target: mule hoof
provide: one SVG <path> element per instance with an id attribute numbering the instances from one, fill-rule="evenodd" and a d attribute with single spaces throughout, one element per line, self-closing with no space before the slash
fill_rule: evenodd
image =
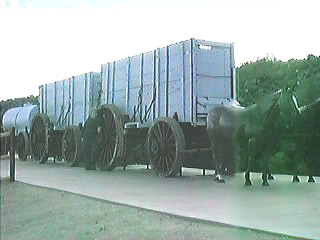
<path id="1" fill-rule="evenodd" d="M 294 176 L 292 181 L 293 183 L 298 182 L 300 182 L 300 180 L 298 176 Z"/>
<path id="2" fill-rule="evenodd" d="M 315 181 L 316 180 L 312 177 L 309 177 L 308 182 L 314 183 Z"/>
<path id="3" fill-rule="evenodd" d="M 270 175 L 268 176 L 268 180 L 274 180 L 275 179 L 274 176 Z"/>
<path id="4" fill-rule="evenodd" d="M 245 186 L 252 186 L 252 182 L 250 180 L 246 180 L 245 182 Z"/>
<path id="5" fill-rule="evenodd" d="M 269 186 L 269 183 L 268 182 L 264 182 L 263 181 L 262 186 Z"/>
<path id="6" fill-rule="evenodd" d="M 225 183 L 225 180 L 223 179 L 219 179 L 218 182 L 221 183 Z"/>

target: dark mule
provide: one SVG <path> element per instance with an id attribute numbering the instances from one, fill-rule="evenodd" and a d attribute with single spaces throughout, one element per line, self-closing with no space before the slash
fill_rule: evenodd
<path id="1" fill-rule="evenodd" d="M 260 154 L 263 185 L 268 186 L 268 179 L 273 179 L 269 169 L 268 159 L 269 159 L 271 150 L 277 142 L 277 128 L 276 124 L 279 122 L 277 119 L 279 115 L 278 100 L 282 92 L 283 91 L 279 91 L 274 94 L 263 98 L 257 103 L 246 108 L 234 107 L 217 106 L 211 109 L 207 117 L 207 132 L 211 143 L 212 153 L 215 164 L 217 179 L 220 182 L 225 182 L 222 176 L 229 168 L 225 166 L 231 166 L 234 171 L 239 157 L 237 136 L 239 131 L 243 131 L 244 137 L 248 142 L 248 155 L 245 159 L 246 171 L 245 175 L 246 185 L 251 185 L 250 177 L 250 173 L 252 170 L 250 162 L 256 159 Z M 262 151 L 257 151 L 257 149 L 262 149 Z"/>
<path id="2" fill-rule="evenodd" d="M 293 159 L 298 157 L 300 160 L 304 161 L 307 167 L 308 173 L 308 182 L 315 182 L 314 176 L 317 172 L 320 167 L 320 98 L 305 106 L 299 107 L 297 98 L 292 94 L 292 102 L 294 107 L 296 111 L 296 116 L 295 121 L 293 125 L 293 130 L 295 138 L 295 150 L 299 151 L 292 151 L 290 157 Z M 296 172 L 293 176 L 292 182 L 299 182 L 300 180 L 298 176 L 298 168 L 299 167 L 295 166 Z M 298 156 L 297 152 L 301 152 Z M 299 163 L 299 161 L 295 161 L 293 162 Z"/>

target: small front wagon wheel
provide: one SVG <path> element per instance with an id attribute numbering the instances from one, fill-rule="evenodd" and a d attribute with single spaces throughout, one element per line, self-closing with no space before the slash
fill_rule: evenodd
<path id="1" fill-rule="evenodd" d="M 75 166 L 79 162 L 81 155 L 80 157 L 82 146 L 83 145 L 81 140 L 82 136 L 82 133 L 79 126 L 69 126 L 65 131 L 62 140 L 62 155 L 65 160 L 66 163 L 70 166 Z"/>
<path id="2" fill-rule="evenodd" d="M 31 145 L 31 154 L 34 159 L 38 160 L 39 163 L 44 163 L 46 162 L 48 158 L 49 138 L 49 130 L 50 122 L 49 117 L 45 114 L 39 114 L 33 119 L 30 133 Z"/>
<path id="3" fill-rule="evenodd" d="M 185 140 L 183 132 L 178 122 L 171 118 L 158 118 L 153 124 L 151 128 L 149 129 L 147 139 L 147 147 L 148 157 L 153 169 L 158 176 L 169 177 L 176 176 L 183 164 L 183 153 L 181 152 L 185 150 Z"/>
<path id="4" fill-rule="evenodd" d="M 24 161 L 27 160 L 27 156 L 29 155 L 30 149 L 29 139 L 27 133 L 25 132 L 20 132 L 17 137 L 16 146 L 16 151 L 18 155 L 19 159 L 20 160 Z"/>

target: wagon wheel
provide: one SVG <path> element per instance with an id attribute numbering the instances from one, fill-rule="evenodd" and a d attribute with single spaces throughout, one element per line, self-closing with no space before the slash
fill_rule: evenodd
<path id="1" fill-rule="evenodd" d="M 26 160 L 28 155 L 30 151 L 30 145 L 28 136 L 26 132 L 20 132 L 17 137 L 16 147 L 16 151 L 20 160 L 24 161 Z"/>
<path id="2" fill-rule="evenodd" d="M 33 119 L 30 133 L 31 145 L 31 153 L 33 158 L 39 161 L 39 163 L 44 163 L 47 161 L 48 157 L 49 134 L 49 129 L 50 121 L 47 115 L 45 114 L 39 114 Z"/>
<path id="3" fill-rule="evenodd" d="M 75 166 L 78 162 L 79 161 L 82 147 L 82 143 L 81 139 L 82 137 L 82 133 L 79 126 L 69 126 L 65 131 L 62 140 L 62 155 L 64 159 L 69 166 Z"/>
<path id="4" fill-rule="evenodd" d="M 124 132 L 124 127 L 125 121 L 121 113 L 115 105 L 103 105 L 99 108 L 98 112 L 98 116 L 101 120 L 101 124 L 99 130 L 97 138 L 99 147 L 99 157 L 97 165 L 102 169 L 108 171 L 112 170 L 119 164 L 119 160 L 123 158 L 125 153 Z"/>
<path id="5" fill-rule="evenodd" d="M 185 150 L 185 141 L 183 132 L 179 124 L 176 120 L 169 118 L 158 118 L 153 124 L 151 128 L 149 129 L 147 139 L 148 157 L 151 164 L 156 174 L 160 176 L 169 177 L 175 176 L 178 172 L 182 166 L 183 162 L 183 156 L 181 151 Z"/>

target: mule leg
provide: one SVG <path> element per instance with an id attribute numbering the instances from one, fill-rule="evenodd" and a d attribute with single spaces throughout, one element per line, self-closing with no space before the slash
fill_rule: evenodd
<path id="1" fill-rule="evenodd" d="M 246 166 L 246 170 L 247 169 L 245 173 L 245 186 L 252 186 L 252 183 L 250 179 L 250 171 L 249 160 L 251 159 L 250 155 L 249 157 L 247 157 L 245 162 Z"/>
<path id="2" fill-rule="evenodd" d="M 312 175 L 309 175 L 308 183 L 309 182 L 314 183 L 315 181 L 315 180 Z"/>
<path id="3" fill-rule="evenodd" d="M 300 180 L 298 176 L 299 175 L 293 175 L 292 182 L 295 183 L 296 182 L 300 182 Z"/>
<path id="4" fill-rule="evenodd" d="M 248 154 L 246 158 L 245 164 L 246 169 L 245 176 L 245 186 L 252 186 L 252 183 L 250 179 L 251 164 L 253 157 L 257 156 L 256 155 L 256 151 L 255 153 L 256 147 L 256 140 L 255 138 L 252 138 L 248 139 Z"/>
<path id="5" fill-rule="evenodd" d="M 267 179 L 270 180 L 274 180 L 275 179 L 273 175 L 271 173 L 270 167 L 268 163 L 268 170 Z"/>
<path id="6" fill-rule="evenodd" d="M 221 175 L 220 172 L 221 174 L 221 166 L 218 166 L 218 168 L 216 176 L 216 181 L 219 183 L 225 183 L 225 181 Z"/>
<path id="7" fill-rule="evenodd" d="M 270 180 L 274 180 L 275 179 L 273 175 L 272 176 L 271 172 L 269 164 L 269 161 L 267 165 L 267 171 L 268 169 L 267 173 L 268 171 L 267 175 L 267 179 Z"/>
<path id="8" fill-rule="evenodd" d="M 217 170 L 215 170 L 214 175 L 214 181 L 218 181 L 218 175 Z"/>
<path id="9" fill-rule="evenodd" d="M 270 173 L 268 173 L 268 175 L 267 179 L 270 180 L 274 180 L 275 179 L 273 175 Z"/>
<path id="10" fill-rule="evenodd" d="M 225 183 L 225 182 L 224 178 L 220 175 L 218 175 L 218 180 L 219 178 L 218 182 L 221 183 Z"/>
<path id="11" fill-rule="evenodd" d="M 267 175 L 264 171 L 264 173 L 262 173 L 262 186 L 269 186 L 269 184 L 267 179 Z"/>
<path id="12" fill-rule="evenodd" d="M 216 148 L 212 148 L 215 150 L 212 157 L 217 156 L 215 159 L 215 181 L 217 181 L 219 183 L 225 183 L 225 181 L 221 175 L 221 165 L 222 153 L 222 149 L 219 149 L 223 146 L 216 144 L 218 145 L 214 147 Z"/>
<path id="13" fill-rule="evenodd" d="M 263 157 L 262 162 L 263 160 L 262 165 L 263 163 L 262 170 L 262 186 L 269 186 L 267 175 L 269 174 L 267 174 L 268 172 L 268 168 L 267 170 L 268 166 L 267 159 L 266 157 Z"/>
<path id="14" fill-rule="evenodd" d="M 250 179 L 250 171 L 246 171 L 245 174 L 245 186 L 252 186 L 252 183 Z"/>
<path id="15" fill-rule="evenodd" d="M 316 163 L 314 159 L 316 159 L 317 152 L 316 154 L 315 149 L 315 147 L 311 148 L 309 148 L 307 152 L 307 155 L 305 159 L 308 169 L 308 174 L 309 176 L 308 181 L 309 183 L 313 183 L 315 182 L 315 178 L 314 180 L 313 176 L 315 172 L 314 169 L 316 169 Z M 311 143 L 310 144 L 311 146 Z"/>

